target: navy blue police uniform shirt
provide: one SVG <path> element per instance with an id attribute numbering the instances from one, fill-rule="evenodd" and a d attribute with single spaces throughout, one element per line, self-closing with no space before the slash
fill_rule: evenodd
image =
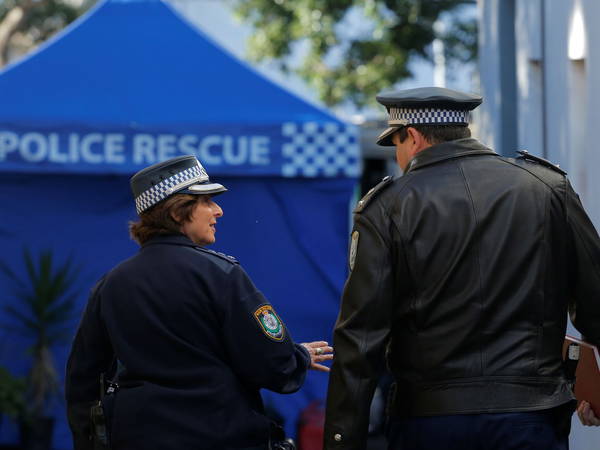
<path id="1" fill-rule="evenodd" d="M 184 235 L 159 236 L 144 244 L 139 253 L 119 265 L 102 278 L 93 289 L 69 355 L 66 382 L 67 410 L 76 450 L 91 449 L 89 438 L 89 406 L 99 398 L 99 378 L 119 361 L 119 385 L 112 422 L 112 441 L 115 449 L 200 449 L 248 447 L 267 443 L 270 421 L 265 416 L 259 390 L 264 388 L 280 393 L 292 393 L 301 387 L 310 363 L 310 356 L 302 346 L 294 343 L 287 329 L 269 302 L 257 289 L 236 260 L 197 246 Z"/>

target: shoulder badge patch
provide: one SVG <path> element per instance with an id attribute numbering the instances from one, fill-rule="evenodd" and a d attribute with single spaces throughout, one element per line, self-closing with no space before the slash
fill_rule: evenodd
<path id="1" fill-rule="evenodd" d="M 369 190 L 365 196 L 358 202 L 353 212 L 356 213 L 360 213 L 376 195 L 393 182 L 393 176 L 387 176 L 383 178 L 381 182 Z"/>
<path id="2" fill-rule="evenodd" d="M 356 230 L 352 232 L 351 239 L 351 243 L 349 255 L 349 263 L 350 271 L 352 271 L 353 270 L 357 252 L 359 237 L 359 231 Z"/>
<path id="3" fill-rule="evenodd" d="M 567 175 L 567 172 L 562 169 L 557 165 L 545 159 L 535 155 L 531 154 L 525 150 L 521 150 L 516 152 L 521 155 L 520 158 L 531 161 L 537 162 L 537 163 L 553 170 L 562 174 L 563 175 Z"/>
<path id="4" fill-rule="evenodd" d="M 285 329 L 283 324 L 271 305 L 262 305 L 254 312 L 254 316 L 262 330 L 268 337 L 276 341 L 282 341 L 284 337 Z"/>

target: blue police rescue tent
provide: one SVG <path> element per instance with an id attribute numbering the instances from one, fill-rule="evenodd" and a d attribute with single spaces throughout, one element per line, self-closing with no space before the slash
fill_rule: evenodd
<path id="1" fill-rule="evenodd" d="M 359 170 L 358 145 L 354 128 L 283 90 L 222 50 L 177 15 L 167 4 L 157 0 L 107 0 L 33 54 L 0 72 L 0 259 L 25 280 L 24 247 L 36 254 L 43 249 L 51 250 L 58 263 L 70 258 L 82 267 L 77 282 L 77 317 L 82 313 L 89 289 L 105 271 L 138 250 L 127 234 L 127 222 L 136 218 L 128 183 L 129 176 L 145 166 L 181 154 L 197 154 L 213 180 L 223 183 L 230 191 L 217 198 L 225 213 L 217 226 L 217 242 L 213 248 L 236 257 L 283 318 L 296 341 L 330 339 L 345 276 L 349 203 Z M 286 418 L 288 431 L 293 431 L 299 411 L 313 399 L 325 399 L 327 374 L 311 372 L 302 391 L 289 397 L 265 393 L 265 399 Z M 31 341 L 11 330 L 9 316 L 2 310 L 0 314 L 0 364 L 15 374 L 25 375 L 31 363 L 27 348 Z M 64 404 L 57 400 L 50 411 L 56 418 L 54 449 L 72 448 L 64 414 Z M 0 276 L 1 304 L 21 308 L 9 278 Z M 16 426 L 5 419 L 0 427 L 0 444 L 17 441 Z M 69 343 L 52 348 L 62 382 Z M 78 318 L 70 324 L 74 335 Z"/>

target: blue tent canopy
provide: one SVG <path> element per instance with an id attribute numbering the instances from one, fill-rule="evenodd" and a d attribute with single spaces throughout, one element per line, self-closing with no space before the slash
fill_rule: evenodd
<path id="1" fill-rule="evenodd" d="M 74 290 L 78 295 L 77 316 L 83 311 L 89 289 L 103 273 L 138 250 L 127 234 L 127 221 L 137 218 L 128 185 L 129 176 L 146 165 L 180 154 L 197 154 L 213 180 L 223 183 L 230 191 L 216 199 L 226 212 L 219 222 L 215 249 L 236 256 L 258 286 L 272 302 L 297 342 L 330 338 L 345 277 L 349 203 L 359 171 L 358 145 L 354 128 L 264 79 L 221 49 L 177 15 L 167 4 L 157 0 L 133 1 L 111 0 L 99 4 L 94 10 L 26 58 L 0 72 L 0 249 L 0 260 L 23 278 L 27 277 L 22 255 L 25 247 L 36 254 L 42 249 L 50 249 L 58 263 L 70 257 L 82 268 Z M 266 392 L 265 399 L 286 418 L 287 431 L 293 432 L 300 409 L 314 399 L 325 399 L 327 374 L 312 372 L 301 392 L 287 397 Z M 32 341 L 3 326 L 11 321 L 2 308 L 0 312 L 0 365 L 24 376 L 31 364 L 26 349 Z M 70 436 L 60 401 L 53 411 L 57 421 L 54 438 L 54 449 L 71 449 Z M 23 308 L 12 294 L 14 283 L 0 274 L 1 304 Z M 5 421 L 0 428 L 0 443 L 16 441 L 16 427 Z M 68 349 L 67 344 L 52 349 L 62 378 Z M 78 319 L 70 323 L 74 334 Z"/>
<path id="2" fill-rule="evenodd" d="M 0 170 L 93 173 L 130 173 L 146 165 L 180 154 L 196 153 L 211 173 L 224 175 L 327 176 L 354 176 L 358 174 L 357 144 L 354 128 L 276 86 L 224 51 L 187 23 L 161 1 L 129 1 L 111 0 L 103 3 L 89 15 L 26 59 L 4 71 L 0 79 L 2 102 L 0 110 Z"/>

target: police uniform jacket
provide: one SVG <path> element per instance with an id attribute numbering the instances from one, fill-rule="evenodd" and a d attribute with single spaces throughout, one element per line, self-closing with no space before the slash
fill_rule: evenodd
<path id="1" fill-rule="evenodd" d="M 67 367 L 66 392 L 69 421 L 74 435 L 75 450 L 90 449 L 89 406 L 99 398 L 99 378 L 101 373 L 109 371 L 115 360 L 119 363 L 119 388 L 114 399 L 113 418 L 111 422 L 113 448 L 151 450 L 224 449 L 267 445 L 270 422 L 264 413 L 259 390 L 265 388 L 280 393 L 292 393 L 301 386 L 310 363 L 310 355 L 302 346 L 294 343 L 289 333 L 265 297 L 258 291 L 242 268 L 234 259 L 199 247 L 183 235 L 156 237 L 143 245 L 139 253 L 110 271 L 93 289 L 73 344 Z"/>
<path id="2" fill-rule="evenodd" d="M 336 355 L 330 376 L 325 433 L 325 448 L 365 449 L 369 406 L 386 354 L 387 364 L 398 384 L 391 411 L 402 416 L 421 416 L 538 410 L 553 407 L 573 400 L 561 363 L 561 350 L 566 328 L 567 311 L 569 306 L 575 326 L 594 344 L 600 344 L 600 239 L 562 170 L 544 161 L 503 158 L 471 138 L 438 144 L 416 154 L 402 177 L 385 180 L 360 202 L 355 211 L 350 258 L 351 271 L 344 289 L 342 304 L 334 335 Z"/>

